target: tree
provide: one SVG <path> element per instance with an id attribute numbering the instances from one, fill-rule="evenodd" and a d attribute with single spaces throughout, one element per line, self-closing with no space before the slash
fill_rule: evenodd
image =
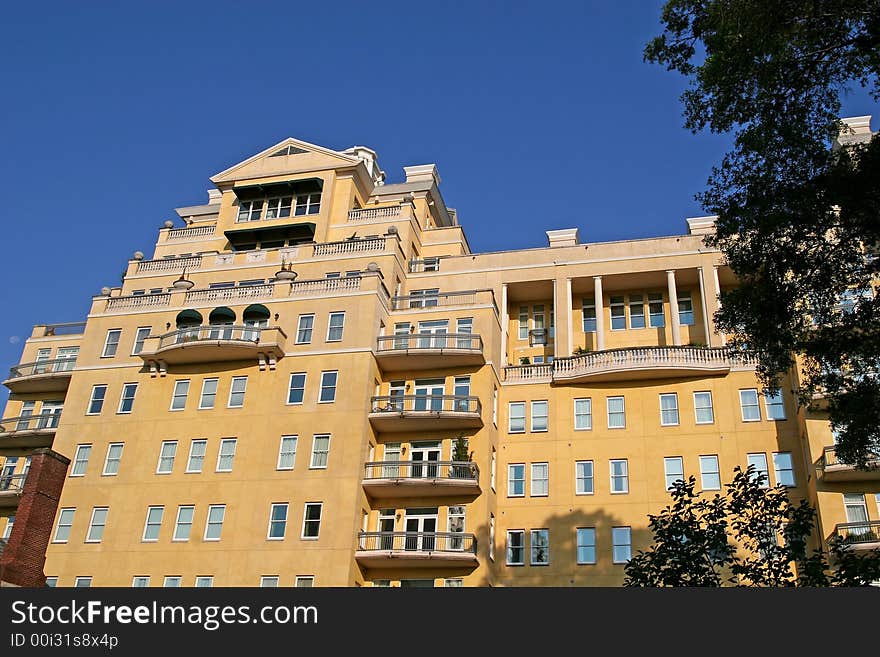
<path id="1" fill-rule="evenodd" d="M 859 556 L 837 537 L 829 543 L 830 564 L 822 550 L 808 550 L 808 541 L 815 525 L 815 510 L 804 500 L 794 504 L 789 498 L 786 487 L 766 488 L 764 475 L 758 476 L 750 465 L 746 472 L 737 467 L 724 495 L 719 494 L 709 497 L 695 493 L 695 477 L 676 481 L 671 490 L 672 504 L 664 508 L 659 515 L 649 515 L 649 526 L 653 536 L 652 547 L 634 556 L 625 567 L 625 585 L 633 587 L 684 586 L 717 587 L 728 585 L 763 587 L 814 586 L 866 586 L 880 579 L 880 549 Z"/>
<path id="2" fill-rule="evenodd" d="M 827 400 L 830 420 L 839 437 L 837 455 L 842 461 L 864 467 L 872 452 L 880 453 L 880 299 L 876 290 L 880 265 L 880 138 L 852 134 L 839 119 L 841 96 L 856 85 L 866 88 L 876 101 L 880 93 L 880 0 L 668 0 L 662 11 L 663 33 L 646 44 L 645 59 L 686 75 L 691 84 L 682 97 L 686 127 L 693 131 L 734 132 L 734 146 L 712 172 L 705 191 L 696 196 L 708 213 L 717 215 L 717 231 L 706 243 L 719 249 L 741 283 L 737 289 L 722 292 L 716 325 L 731 336 L 733 345 L 752 350 L 759 360 L 758 373 L 766 388 L 777 389 L 780 374 L 793 369 L 799 356 L 803 363 L 797 391 L 805 406 L 819 393 Z"/>

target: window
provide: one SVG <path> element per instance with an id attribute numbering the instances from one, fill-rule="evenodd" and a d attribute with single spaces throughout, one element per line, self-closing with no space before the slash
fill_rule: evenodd
<path id="1" fill-rule="evenodd" d="M 660 394 L 661 425 L 666 426 L 679 425 L 679 417 L 677 393 Z"/>
<path id="2" fill-rule="evenodd" d="M 196 440 L 192 440 L 186 469 L 186 473 L 201 473 L 203 466 L 207 443 L 207 440 L 201 439 Z"/>
<path id="3" fill-rule="evenodd" d="M 165 576 L 163 583 L 163 587 L 168 588 L 180 588 L 182 583 L 182 576 Z"/>
<path id="4" fill-rule="evenodd" d="M 91 587 L 92 580 L 92 576 L 79 576 L 75 578 L 74 588 L 87 588 Z"/>
<path id="5" fill-rule="evenodd" d="M 609 302 L 611 317 L 611 330 L 622 330 L 626 328 L 625 305 L 623 296 L 610 296 Z"/>
<path id="6" fill-rule="evenodd" d="M 595 332 L 596 330 L 596 314 L 595 301 L 593 297 L 584 297 L 582 301 L 582 309 L 583 315 L 582 324 L 584 333 Z"/>
<path id="7" fill-rule="evenodd" d="M 577 565 L 596 564 L 596 541 L 595 528 L 576 528 L 576 551 Z"/>
<path id="8" fill-rule="evenodd" d="M 260 582 L 260 588 L 277 588 L 279 585 L 279 576 L 262 576 Z"/>
<path id="9" fill-rule="evenodd" d="M 177 446 L 177 441 L 163 441 L 161 445 L 159 460 L 157 467 L 157 474 L 167 474 L 172 472 Z"/>
<path id="10" fill-rule="evenodd" d="M 289 390 L 288 395 L 287 404 L 300 404 L 303 402 L 306 379 L 306 373 L 292 373 L 290 377 Z"/>
<path id="11" fill-rule="evenodd" d="M 311 342 L 314 322 L 314 314 L 308 314 L 306 315 L 300 315 L 298 319 L 298 324 L 296 340 L 296 344 L 307 344 Z"/>
<path id="12" fill-rule="evenodd" d="M 574 399 L 574 426 L 575 430 L 591 430 L 592 426 L 591 407 L 591 399 L 589 398 Z"/>
<path id="13" fill-rule="evenodd" d="M 491 450 L 490 469 L 490 487 L 494 492 L 495 487 L 497 464 L 497 454 L 494 446 Z"/>
<path id="14" fill-rule="evenodd" d="M 6 525 L 3 532 L 2 536 L 0 536 L 0 539 L 7 539 L 10 537 L 14 524 L 15 520 L 15 516 L 8 516 L 7 518 Z"/>
<path id="15" fill-rule="evenodd" d="M 523 497 L 525 494 L 525 464 L 508 464 L 508 497 Z"/>
<path id="16" fill-rule="evenodd" d="M 199 409 L 214 409 L 216 397 L 219 380 L 215 378 L 210 378 L 203 381 L 199 405 Z"/>
<path id="17" fill-rule="evenodd" d="M 509 402 L 509 433 L 525 433 L 525 402 Z"/>
<path id="18" fill-rule="evenodd" d="M 593 461 L 576 461 L 576 494 L 581 495 L 594 494 L 594 476 Z"/>
<path id="19" fill-rule="evenodd" d="M 106 507 L 94 507 L 92 513 L 85 542 L 88 543 L 97 543 L 101 542 L 103 535 L 109 509 Z"/>
<path id="20" fill-rule="evenodd" d="M 306 503 L 305 506 L 302 533 L 302 539 L 317 539 L 319 535 L 322 510 L 322 503 Z"/>
<path id="21" fill-rule="evenodd" d="M 630 322 L 630 329 L 638 329 L 645 328 L 646 324 L 645 318 L 644 299 L 643 295 L 639 294 L 640 295 L 630 295 L 629 298 Z"/>
<path id="22" fill-rule="evenodd" d="M 631 527 L 612 527 L 613 563 L 620 564 L 628 562 L 631 557 Z"/>
<path id="23" fill-rule="evenodd" d="M 150 506 L 147 511 L 142 539 L 145 542 L 153 542 L 158 541 L 164 514 L 164 506 Z"/>
<path id="24" fill-rule="evenodd" d="M 652 328 L 661 328 L 665 326 L 664 308 L 663 303 L 663 298 L 661 293 L 652 293 L 648 294 L 649 326 Z"/>
<path id="25" fill-rule="evenodd" d="M 102 475 L 107 476 L 114 476 L 118 474 L 124 443 L 110 443 L 107 450 Z"/>
<path id="26" fill-rule="evenodd" d="M 315 435 L 313 438 L 312 452 L 311 456 L 310 469 L 326 469 L 328 462 L 329 451 L 330 445 L 330 435 Z"/>
<path id="27" fill-rule="evenodd" d="M 534 529 L 530 531 L 530 561 L 531 565 L 548 565 L 550 561 L 549 529 Z"/>
<path id="28" fill-rule="evenodd" d="M 755 473 L 753 478 L 756 480 L 760 478 L 762 488 L 766 488 L 769 487 L 769 474 L 766 453 L 753 453 L 747 455 L 747 461 L 749 466 L 754 466 Z"/>
<path id="29" fill-rule="evenodd" d="M 268 533 L 267 538 L 270 540 L 280 540 L 285 537 L 288 508 L 288 503 L 275 503 L 271 505 Z"/>
<path id="30" fill-rule="evenodd" d="M 226 438 L 221 440 L 216 468 L 216 472 L 231 472 L 233 468 L 234 457 L 236 452 L 237 440 L 234 438 Z"/>
<path id="31" fill-rule="evenodd" d="M 228 404 L 228 408 L 235 408 L 242 407 L 244 404 L 245 393 L 247 384 L 247 376 L 242 377 L 233 377 L 230 392 Z"/>
<path id="32" fill-rule="evenodd" d="M 222 529 L 225 516 L 225 505 L 209 505 L 204 540 L 207 541 L 219 541 L 221 537 Z"/>
<path id="33" fill-rule="evenodd" d="M 85 476 L 92 447 L 90 444 L 88 445 L 78 445 L 75 454 L 73 465 L 71 469 L 70 477 L 76 477 Z"/>
<path id="34" fill-rule="evenodd" d="M 334 402 L 335 400 L 338 372 L 336 371 L 325 371 L 327 372 L 322 372 L 321 377 L 319 403 L 323 403 Z"/>
<path id="35" fill-rule="evenodd" d="M 65 543 L 68 541 L 75 514 L 75 508 L 62 508 L 59 513 L 58 520 L 54 537 L 52 542 L 59 543 Z"/>
<path id="36" fill-rule="evenodd" d="M 120 414 L 127 414 L 132 412 L 133 406 L 138 385 L 137 383 L 125 383 L 123 386 L 119 407 L 117 412 Z"/>
<path id="37" fill-rule="evenodd" d="M 326 341 L 329 342 L 342 341 L 343 335 L 345 312 L 334 312 L 329 314 L 328 331 Z"/>
<path id="38" fill-rule="evenodd" d="M 282 436 L 280 444 L 278 460 L 276 470 L 294 470 L 296 451 L 298 436 Z"/>
<path id="39" fill-rule="evenodd" d="M 185 409 L 190 382 L 189 380 L 179 380 L 175 382 L 170 410 L 174 411 Z"/>
<path id="40" fill-rule="evenodd" d="M 625 404 L 624 397 L 607 397 L 607 414 L 608 428 L 625 428 Z"/>
<path id="41" fill-rule="evenodd" d="M 703 490 L 721 490 L 721 485 L 720 470 L 718 456 L 715 455 L 700 456 L 700 462 L 701 484 Z"/>
<path id="42" fill-rule="evenodd" d="M 778 485 L 794 487 L 796 485 L 795 481 L 792 456 L 790 452 L 773 453 L 773 460 L 777 486 Z"/>
<path id="43" fill-rule="evenodd" d="M 529 313 L 528 306 L 520 306 L 518 312 L 518 340 L 524 340 L 528 339 L 528 325 Z"/>
<path id="44" fill-rule="evenodd" d="M 533 401 L 531 404 L 531 432 L 546 432 L 548 428 L 548 401 Z"/>
<path id="45" fill-rule="evenodd" d="M 509 530 L 507 533 L 507 565 L 524 565 L 524 542 L 525 532 L 522 530 Z"/>
<path id="46" fill-rule="evenodd" d="M 259 221 L 261 217 L 263 203 L 263 199 L 259 199 L 255 200 L 239 200 L 239 209 L 237 218 L 237 222 Z"/>
<path id="47" fill-rule="evenodd" d="M 102 353 L 102 357 L 106 358 L 115 356 L 117 352 L 122 330 L 116 329 L 112 329 L 107 332 Z"/>
<path id="48" fill-rule="evenodd" d="M 266 217 L 267 220 L 272 219 L 289 217 L 291 213 L 292 202 L 293 200 L 291 196 L 287 196 L 285 197 L 271 198 L 267 200 Z"/>
<path id="49" fill-rule="evenodd" d="M 611 489 L 611 493 L 628 493 L 628 462 L 626 459 L 610 460 Z"/>
<path id="50" fill-rule="evenodd" d="M 742 417 L 743 422 L 760 421 L 760 409 L 758 403 L 758 394 L 756 389 L 742 389 L 739 391 Z"/>
<path id="51" fill-rule="evenodd" d="M 488 556 L 491 561 L 495 561 L 495 547 L 496 527 L 496 523 L 494 514 L 490 513 L 489 524 L 489 535 Z M 880 504 L 880 495 L 878 495 L 878 504 Z"/>
<path id="52" fill-rule="evenodd" d="M 693 306 L 690 292 L 683 292 L 678 294 L 678 303 L 679 319 L 680 325 L 685 325 L 689 326 L 694 325 L 694 317 Z"/>
<path id="53" fill-rule="evenodd" d="M 463 578 L 448 578 L 444 580 L 444 586 L 448 588 L 458 588 L 463 587 Z"/>
<path id="54" fill-rule="evenodd" d="M 295 216 L 310 215 L 319 213 L 320 209 L 320 205 L 321 193 L 313 193 L 311 194 L 303 194 L 295 196 Z"/>
<path id="55" fill-rule="evenodd" d="M 694 392 L 695 419 L 697 424 L 710 424 L 714 423 L 714 413 L 713 408 L 712 395 L 710 391 Z"/>
<path id="56" fill-rule="evenodd" d="M 197 576 L 195 579 L 195 588 L 209 588 L 213 587 L 213 576 Z"/>
<path id="57" fill-rule="evenodd" d="M 107 390 L 107 385 L 102 384 L 93 386 L 87 412 L 87 415 L 97 415 L 101 413 Z"/>
<path id="58" fill-rule="evenodd" d="M 178 507 L 173 537 L 172 541 L 188 541 L 190 537 L 194 516 L 194 506 L 190 505 L 184 505 Z"/>
<path id="59" fill-rule="evenodd" d="M 668 490 L 674 487 L 675 481 L 684 481 L 683 464 L 683 459 L 680 457 L 666 457 L 664 460 L 664 466 L 666 489 Z"/>
<path id="60" fill-rule="evenodd" d="M 531 485 L 530 496 L 549 496 L 549 463 L 531 463 Z"/>
<path id="61" fill-rule="evenodd" d="M 314 588 L 314 583 L 315 577 L 310 575 L 308 576 L 298 576 L 295 578 L 295 582 L 294 586 L 297 588 Z"/>
<path id="62" fill-rule="evenodd" d="M 151 327 L 139 327 L 137 329 L 133 345 L 132 355 L 140 354 L 143 349 L 144 342 L 151 332 Z"/>
<path id="63" fill-rule="evenodd" d="M 57 576 L 53 576 L 51 577 L 47 577 L 46 580 L 46 586 L 49 587 L 53 588 L 57 587 L 57 582 L 58 578 Z"/>
<path id="64" fill-rule="evenodd" d="M 783 396 L 781 389 L 778 389 L 772 392 L 766 392 L 764 396 L 766 416 L 768 420 L 773 420 L 777 421 L 786 419 L 786 415 L 785 410 Z"/>

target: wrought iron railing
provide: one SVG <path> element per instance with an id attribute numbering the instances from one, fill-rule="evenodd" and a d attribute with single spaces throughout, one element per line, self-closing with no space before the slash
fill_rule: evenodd
<path id="1" fill-rule="evenodd" d="M 478 414 L 482 411 L 479 397 L 467 396 L 443 395 L 417 395 L 406 395 L 374 396 L 371 400 L 373 413 L 405 413 L 410 412 L 461 413 Z"/>
<path id="2" fill-rule="evenodd" d="M 0 475 L 0 493 L 22 493 L 25 484 L 26 474 L 17 474 L 13 475 Z"/>
<path id="3" fill-rule="evenodd" d="M 463 333 L 444 333 L 422 334 L 397 334 L 377 337 L 377 352 L 404 350 L 416 351 L 421 350 L 459 350 L 482 351 L 482 340 L 479 334 Z"/>
<path id="4" fill-rule="evenodd" d="M 871 543 L 880 541 L 880 521 L 866 521 L 862 522 L 843 523 L 835 525 L 835 533 L 842 539 L 844 544 L 850 544 Z"/>
<path id="5" fill-rule="evenodd" d="M 479 469 L 475 463 L 467 461 L 428 461 L 411 460 L 407 461 L 392 461 L 366 462 L 364 480 L 387 479 L 411 479 L 415 480 L 440 478 L 445 479 L 475 481 L 479 481 Z"/>
<path id="6" fill-rule="evenodd" d="M 358 551 L 401 551 L 443 553 L 467 553 L 476 554 L 477 543 L 474 535 L 469 533 L 455 532 L 361 532 L 358 537 Z"/>
<path id="7" fill-rule="evenodd" d="M 10 368 L 10 378 L 15 378 L 36 375 L 70 372 L 74 369 L 76 362 L 76 358 L 63 358 L 59 359 L 44 360 L 28 363 L 23 363 Z"/>
<path id="8" fill-rule="evenodd" d="M 171 346 L 202 341 L 220 341 L 218 340 L 258 343 L 261 335 L 261 327 L 249 326 L 217 325 L 200 325 L 202 326 L 185 327 L 159 336 L 159 349 Z"/>
<path id="9" fill-rule="evenodd" d="M 56 413 L 48 413 L 28 415 L 0 419 L 0 434 L 27 431 L 57 428 L 60 418 L 60 412 Z"/>

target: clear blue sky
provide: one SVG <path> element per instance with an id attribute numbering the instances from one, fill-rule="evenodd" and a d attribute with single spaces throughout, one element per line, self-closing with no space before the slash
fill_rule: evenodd
<path id="1" fill-rule="evenodd" d="M 34 323 L 82 320 L 92 294 L 118 282 L 126 261 L 136 249 L 151 253 L 157 230 L 180 206 L 204 203 L 212 175 L 289 135 L 339 150 L 359 143 L 377 150 L 390 183 L 403 179 L 402 166 L 436 162 L 447 204 L 457 209 L 474 251 L 543 246 L 547 229 L 578 226 L 585 241 L 684 233 L 684 217 L 702 214 L 693 198 L 728 145 L 725 136 L 692 135 L 681 127 L 681 77 L 641 61 L 643 44 L 659 30 L 660 0 L 608 0 L 604 2 L 237 2 L 14 2 L 4 6 L 0 61 L 4 96 L 0 108 L 0 177 L 5 194 L 2 209 L 5 282 L 0 291 L 5 317 L 0 334 L 0 370 L 18 362 L 22 341 Z M 878 113 L 860 93 L 844 107 L 847 115 Z"/>

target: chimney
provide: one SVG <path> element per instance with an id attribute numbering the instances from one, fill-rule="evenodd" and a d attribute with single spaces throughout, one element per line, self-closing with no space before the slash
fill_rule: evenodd
<path id="1" fill-rule="evenodd" d="M 575 246 L 579 244 L 578 228 L 571 228 L 569 229 L 550 230 L 545 232 L 548 239 L 549 247 L 554 247 Z"/>
<path id="2" fill-rule="evenodd" d="M 406 176 L 406 183 L 426 181 L 432 181 L 439 186 L 441 179 L 439 173 L 435 164 L 420 165 L 404 167 L 404 171 Z"/>
<path id="3" fill-rule="evenodd" d="M 696 217 L 686 218 L 689 235 L 699 235 L 712 234 L 716 232 L 716 222 L 717 218 L 716 214 L 711 216 Z"/>

